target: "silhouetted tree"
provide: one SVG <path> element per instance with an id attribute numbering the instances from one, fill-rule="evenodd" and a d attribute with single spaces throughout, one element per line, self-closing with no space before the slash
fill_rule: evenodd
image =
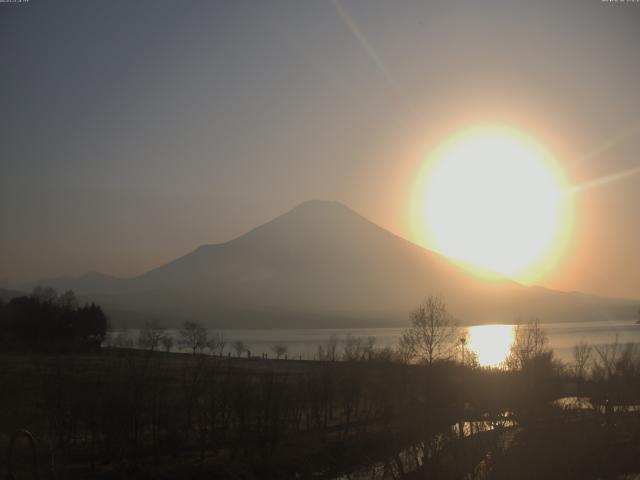
<path id="1" fill-rule="evenodd" d="M 587 368 L 588 364 L 591 359 L 592 349 L 591 345 L 585 342 L 581 342 L 574 346 L 573 351 L 573 359 L 572 372 L 576 379 L 580 381 L 585 379 L 588 370 Z"/>
<path id="2" fill-rule="evenodd" d="M 163 348 L 167 353 L 170 352 L 173 347 L 174 343 L 174 338 L 167 334 L 165 334 L 161 337 L 160 342 Z"/>
<path id="3" fill-rule="evenodd" d="M 239 340 L 235 340 L 232 344 L 232 347 L 238 357 L 240 357 L 246 350 L 247 352 L 247 346 L 243 341 L 238 339 Z"/>
<path id="4" fill-rule="evenodd" d="M 211 332 L 211 333 L 207 342 L 207 347 L 211 353 L 211 354 L 221 356 L 223 355 L 226 344 L 226 340 L 222 332 Z"/>
<path id="5" fill-rule="evenodd" d="M 180 345 L 192 351 L 193 355 L 203 350 L 207 346 L 208 336 L 207 330 L 200 324 L 195 322 L 188 321 L 184 323 L 182 328 L 179 333 L 181 337 Z"/>
<path id="6" fill-rule="evenodd" d="M 363 339 L 354 336 L 350 333 L 346 335 L 344 343 L 345 343 L 342 359 L 345 361 L 357 361 L 362 359 L 363 355 Z"/>
<path id="7" fill-rule="evenodd" d="M 93 304 L 79 307 L 74 294 L 70 291 L 59 297 L 52 288 L 36 287 L 31 295 L 13 298 L 9 303 L 3 306 L 0 312 L 0 331 L 6 347 L 19 348 L 29 348 L 39 350 L 65 350 L 81 348 L 99 348 L 105 336 L 107 328 L 107 319 L 100 307 Z"/>
<path id="8" fill-rule="evenodd" d="M 456 328 L 452 316 L 448 313 L 445 303 L 439 296 L 429 296 L 418 308 L 411 313 L 411 327 L 403 332 L 400 340 L 399 353 L 408 361 L 415 359 L 431 364 L 437 359 L 450 358 L 452 344 L 455 339 Z"/>
<path id="9" fill-rule="evenodd" d="M 288 352 L 288 348 L 286 345 L 282 344 L 276 344 L 271 347 L 271 348 L 277 359 L 279 359 L 283 356 Z"/>
<path id="10" fill-rule="evenodd" d="M 545 356 L 550 357 L 552 352 L 548 345 L 548 340 L 546 335 L 541 326 L 538 318 L 533 317 L 525 324 L 517 324 L 515 331 L 514 340 L 508 357 L 506 361 L 507 367 L 512 370 L 522 370 L 526 368 L 529 363 L 535 359 Z"/>
<path id="11" fill-rule="evenodd" d="M 332 334 L 327 341 L 326 345 L 319 344 L 317 348 L 317 352 L 318 360 L 331 361 L 336 361 L 338 357 L 338 353 L 337 349 L 339 344 L 339 340 L 336 334 Z"/>
<path id="12" fill-rule="evenodd" d="M 376 348 L 376 338 L 373 336 L 368 336 L 363 343 L 363 359 L 368 361 L 373 360 L 376 356 L 377 351 Z"/>
<path id="13" fill-rule="evenodd" d="M 138 346 L 141 348 L 150 350 L 152 352 L 159 348 L 163 338 L 165 338 L 165 330 L 159 323 L 157 319 L 145 322 L 144 327 L 140 330 L 138 338 Z"/>

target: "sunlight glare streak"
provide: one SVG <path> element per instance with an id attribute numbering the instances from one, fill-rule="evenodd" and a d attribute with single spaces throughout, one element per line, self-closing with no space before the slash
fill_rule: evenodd
<path id="1" fill-rule="evenodd" d="M 608 140 L 602 143 L 580 158 L 576 163 L 580 163 L 589 161 L 599 156 L 606 151 L 617 146 L 620 143 L 640 133 L 640 123 L 637 123 L 622 130 Z"/>
<path id="2" fill-rule="evenodd" d="M 398 83 L 392 75 L 381 58 L 351 16 L 345 7 L 341 4 L 339 0 L 333 0 L 332 2 L 342 20 L 348 29 L 380 72 L 389 86 L 394 92 L 400 98 L 408 112 L 414 116 L 418 115 L 413 105 L 404 94 Z"/>
<path id="3" fill-rule="evenodd" d="M 575 193 L 581 192 L 588 189 L 601 186 L 622 180 L 635 175 L 640 174 L 640 167 L 637 167 L 628 169 L 612 174 L 597 178 L 593 180 L 572 187 L 570 190 Z"/>

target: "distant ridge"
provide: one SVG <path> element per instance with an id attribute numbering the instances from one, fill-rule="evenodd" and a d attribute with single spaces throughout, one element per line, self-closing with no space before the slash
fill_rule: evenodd
<path id="1" fill-rule="evenodd" d="M 68 290 L 73 290 L 77 293 L 81 294 L 104 293 L 118 293 L 120 287 L 126 283 L 126 279 L 123 279 L 97 272 L 90 272 L 77 277 L 69 276 L 50 279 L 43 279 L 28 285 L 29 289 L 37 285 L 50 286 L 61 292 Z"/>
<path id="2" fill-rule="evenodd" d="M 6 289 L 0 288 L 0 300 L 7 302 L 13 298 L 25 295 L 26 293 L 21 291 L 9 289 Z"/>
<path id="3" fill-rule="evenodd" d="M 519 316 L 537 315 L 545 322 L 588 320 L 632 319 L 636 310 L 636 302 L 554 291 L 538 287 L 525 287 L 505 278 L 489 281 L 479 279 L 447 258 L 412 243 L 378 226 L 339 202 L 314 200 L 302 203 L 288 212 L 228 242 L 201 246 L 185 255 L 134 278 L 123 279 L 92 272 L 80 277 L 51 280 L 46 283 L 60 290 L 72 289 L 85 298 L 98 301 L 121 318 L 127 311 L 138 319 L 153 316 L 177 323 L 187 319 L 197 319 L 213 326 L 270 328 L 285 327 L 318 327 L 392 325 L 407 324 L 407 313 L 425 296 L 433 293 L 442 295 L 455 316 L 468 323 L 508 322 Z"/>

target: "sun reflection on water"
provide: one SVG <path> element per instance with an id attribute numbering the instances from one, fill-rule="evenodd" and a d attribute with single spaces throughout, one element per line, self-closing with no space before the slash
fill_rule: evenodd
<path id="1" fill-rule="evenodd" d="M 475 354 L 480 365 L 490 367 L 497 367 L 506 359 L 510 352 L 511 346 L 515 337 L 515 329 L 514 325 L 507 325 L 498 324 L 494 325 L 486 325 L 472 326 L 467 328 L 467 349 Z"/>

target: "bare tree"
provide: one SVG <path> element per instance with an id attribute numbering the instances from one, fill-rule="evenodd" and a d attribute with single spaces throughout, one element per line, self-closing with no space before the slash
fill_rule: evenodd
<path id="1" fill-rule="evenodd" d="M 377 353 L 375 345 L 376 343 L 376 338 L 372 336 L 365 337 L 355 337 L 348 333 L 345 339 L 345 346 L 342 357 L 344 361 L 369 361 L 375 359 Z"/>
<path id="2" fill-rule="evenodd" d="M 572 368 L 574 376 L 579 380 L 583 380 L 587 373 L 587 365 L 591 359 L 592 349 L 591 345 L 583 341 L 574 346 L 573 351 L 573 363 Z"/>
<path id="3" fill-rule="evenodd" d="M 226 345 L 226 340 L 222 332 L 212 332 L 207 342 L 207 347 L 213 355 L 222 356 L 224 352 L 224 349 Z"/>
<path id="4" fill-rule="evenodd" d="M 167 334 L 165 334 L 161 337 L 160 342 L 166 353 L 170 352 L 173 347 L 174 343 L 174 341 L 173 337 Z"/>
<path id="5" fill-rule="evenodd" d="M 193 355 L 203 350 L 207 346 L 208 336 L 207 330 L 199 323 L 187 321 L 183 324 L 183 328 L 179 331 L 181 338 L 180 343 L 183 348 L 186 348 L 192 351 Z"/>
<path id="6" fill-rule="evenodd" d="M 411 363 L 411 362 L 415 356 L 415 351 L 413 347 L 413 340 L 410 335 L 406 335 L 404 331 L 402 335 L 401 335 L 395 350 L 395 355 L 400 362 L 406 364 Z"/>
<path id="7" fill-rule="evenodd" d="M 616 364 L 618 360 L 620 344 L 617 334 L 613 343 L 609 344 L 598 345 L 594 347 L 596 355 L 593 363 L 592 374 L 599 380 L 608 380 L 616 374 Z"/>
<path id="8" fill-rule="evenodd" d="M 363 355 L 363 339 L 359 337 L 354 337 L 349 333 L 345 338 L 345 345 L 342 357 L 344 361 L 357 361 L 362 359 Z"/>
<path id="9" fill-rule="evenodd" d="M 137 342 L 139 347 L 145 349 L 152 351 L 152 352 L 159 348 L 161 341 L 164 336 L 165 329 L 159 324 L 158 320 L 154 319 L 145 323 L 144 327 L 140 330 Z"/>
<path id="10" fill-rule="evenodd" d="M 608 381 L 614 379 L 625 379 L 628 381 L 633 378 L 640 377 L 640 346 L 636 343 L 620 343 L 617 334 L 614 343 L 594 346 L 596 354 L 594 359 L 592 371 L 593 376 L 598 380 Z"/>
<path id="11" fill-rule="evenodd" d="M 271 349 L 276 356 L 277 359 L 279 359 L 283 356 L 287 354 L 288 350 L 287 346 L 283 344 L 276 344 L 271 347 Z"/>
<path id="12" fill-rule="evenodd" d="M 369 336 L 365 339 L 363 348 L 364 352 L 363 353 L 364 359 L 370 361 L 376 358 L 376 337 L 372 336 Z"/>
<path id="13" fill-rule="evenodd" d="M 332 334 L 327 341 L 326 345 L 318 344 L 317 350 L 318 360 L 331 361 L 336 361 L 337 357 L 337 349 L 339 344 L 339 340 L 336 334 Z"/>
<path id="14" fill-rule="evenodd" d="M 399 354 L 404 360 L 409 361 L 416 359 L 431 364 L 436 360 L 450 357 L 457 330 L 453 318 L 448 312 L 444 302 L 439 296 L 429 296 L 418 308 L 411 313 L 411 327 L 402 332 L 399 347 Z"/>
<path id="15" fill-rule="evenodd" d="M 512 370 L 523 370 L 533 360 L 545 355 L 549 356 L 552 352 L 548 345 L 548 339 L 543 329 L 541 328 L 539 318 L 533 317 L 525 324 L 519 324 L 516 326 L 514 339 L 509 356 L 506 360 L 506 367 Z"/>
<path id="16" fill-rule="evenodd" d="M 232 344 L 232 347 L 238 357 L 242 356 L 242 355 L 246 350 L 247 352 L 247 346 L 243 341 L 238 339 L 239 340 L 235 340 Z"/>
<path id="17" fill-rule="evenodd" d="M 634 342 L 624 343 L 622 350 L 616 363 L 616 372 L 619 377 L 625 380 L 629 384 L 640 376 L 640 345 Z"/>

